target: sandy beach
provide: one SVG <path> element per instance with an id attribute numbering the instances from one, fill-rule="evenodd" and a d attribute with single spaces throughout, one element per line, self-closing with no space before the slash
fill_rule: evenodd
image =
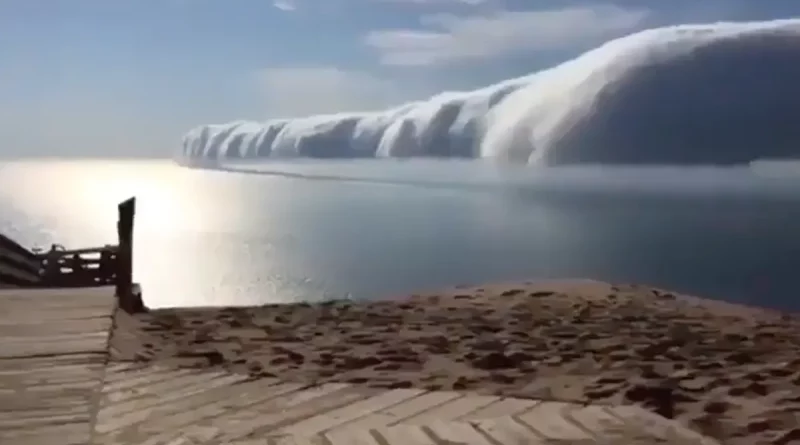
<path id="1" fill-rule="evenodd" d="M 800 444 L 800 316 L 701 299 L 642 286 L 616 285 L 586 281 L 505 284 L 471 288 L 457 288 L 389 300 L 366 302 L 339 301 L 316 304 L 271 305 L 251 308 L 166 309 L 133 316 L 119 312 L 112 340 L 112 360 L 151 362 L 179 367 L 222 367 L 252 376 L 318 383 L 336 381 L 395 388 L 410 387 L 471 391 L 509 396 L 614 404 L 637 404 L 685 424 L 726 444 Z"/>

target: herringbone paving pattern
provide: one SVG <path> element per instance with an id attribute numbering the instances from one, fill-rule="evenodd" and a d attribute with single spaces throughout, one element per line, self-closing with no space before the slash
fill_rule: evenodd
<path id="1" fill-rule="evenodd" d="M 389 444 L 471 445 L 524 444 L 710 444 L 714 442 L 665 419 L 635 407 L 586 406 L 560 402 L 546 402 L 444 391 L 428 391 L 420 389 L 380 389 L 342 383 L 334 383 L 311 387 L 272 379 L 249 380 L 248 376 L 198 370 L 177 370 L 152 366 L 138 368 L 131 364 L 113 364 L 108 368 L 95 429 L 95 443 L 99 445 L 126 443 L 154 445 L 179 443 L 211 445 L 260 443 L 337 445 L 352 444 L 384 445 Z"/>

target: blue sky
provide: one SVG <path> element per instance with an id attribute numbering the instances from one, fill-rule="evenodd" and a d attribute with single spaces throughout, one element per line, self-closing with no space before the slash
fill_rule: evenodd
<path id="1" fill-rule="evenodd" d="M 800 2 L 793 0 L 552 1 L 547 0 L 5 0 L 0 2 L 0 156 L 96 156 L 169 157 L 176 151 L 183 132 L 198 124 L 378 108 L 450 89 L 468 89 L 542 69 L 572 57 L 604 41 L 645 28 L 676 23 L 768 19 L 800 16 Z"/>

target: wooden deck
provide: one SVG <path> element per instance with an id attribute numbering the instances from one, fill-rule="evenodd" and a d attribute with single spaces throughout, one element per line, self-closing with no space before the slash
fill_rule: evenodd
<path id="1" fill-rule="evenodd" d="M 715 445 L 714 441 L 640 408 L 627 406 L 604 407 L 408 388 L 387 390 L 348 384 L 309 385 L 266 378 L 256 379 L 218 369 L 180 369 L 109 361 L 108 338 L 114 311 L 112 287 L 89 289 L 51 290 L 0 290 L 0 333 L 5 337 L 0 353 L 0 442 L 18 445 L 80 444 L 105 445 L 256 445 L 368 445 L 489 445 L 692 444 Z"/>
<path id="2" fill-rule="evenodd" d="M 683 429 L 663 418 L 632 407 L 605 407 L 498 397 L 446 391 L 430 391 L 409 388 L 388 390 L 348 384 L 326 384 L 314 387 L 271 379 L 248 380 L 247 376 L 187 369 L 180 370 L 151 367 L 136 369 L 132 364 L 112 364 L 108 370 L 95 429 L 95 443 L 99 445 L 129 443 L 153 445 L 178 443 L 183 438 L 187 443 L 208 445 L 241 444 L 377 445 L 396 444 L 406 445 L 591 444 L 713 444 L 711 440 Z"/>
<path id="3" fill-rule="evenodd" d="M 0 290 L 0 335 L 2 339 L 0 350 L 0 443 L 40 445 L 58 444 L 75 445 L 89 443 L 92 418 L 107 359 L 107 342 L 114 308 L 111 288 L 64 290 Z"/>

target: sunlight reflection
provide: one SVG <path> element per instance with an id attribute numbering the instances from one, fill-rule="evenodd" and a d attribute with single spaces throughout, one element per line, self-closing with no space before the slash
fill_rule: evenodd
<path id="1" fill-rule="evenodd" d="M 247 193 L 237 193 L 240 186 L 235 175 L 194 171 L 178 167 L 167 161 L 119 161 L 85 160 L 75 161 L 51 160 L 0 163 L 0 206 L 4 211 L 0 218 L 0 231 L 14 237 L 30 247 L 60 243 L 70 247 L 86 247 L 116 242 L 117 203 L 134 196 L 138 199 L 134 240 L 135 246 L 134 275 L 142 285 L 149 305 L 162 306 L 207 304 L 216 299 L 218 305 L 230 297 L 231 289 L 210 288 L 199 276 L 220 276 L 219 283 L 248 281 L 236 267 L 241 261 L 241 252 L 224 249 L 232 243 L 224 234 L 235 230 L 245 219 Z M 238 294 L 250 294 L 254 300 L 257 289 L 248 291 L 234 290 Z"/>
<path id="2" fill-rule="evenodd" d="M 528 169 L 497 169 L 474 163 L 339 163 L 287 166 L 288 180 L 281 165 L 270 165 L 270 171 L 244 174 L 181 168 L 168 161 L 33 160 L 22 162 L 0 162 L 0 231 L 31 247 L 57 242 L 69 246 L 94 246 L 115 242 L 116 204 L 132 196 L 137 196 L 134 279 L 141 284 L 147 304 L 155 307 L 311 301 L 334 297 L 371 298 L 451 285 L 534 277 L 578 276 L 627 281 L 639 280 L 709 293 L 745 296 L 763 291 L 761 282 L 743 283 L 739 278 L 765 269 L 794 271 L 789 253 L 799 251 L 795 239 L 779 229 L 796 220 L 799 182 L 790 179 L 770 180 L 758 178 L 741 169 L 567 169 L 539 171 Z M 792 272 L 769 272 L 771 283 L 777 279 L 794 280 Z M 305 176 L 330 178 L 324 182 L 305 180 Z M 693 273 L 699 266 L 710 270 L 702 276 Z M 726 280 L 720 265 L 733 268 Z"/>
<path id="3" fill-rule="evenodd" d="M 24 209 L 30 218 L 60 219 L 60 225 L 79 226 L 85 234 L 87 226 L 96 231 L 93 236 L 115 239 L 116 204 L 130 197 L 137 197 L 137 229 L 174 231 L 179 230 L 195 230 L 207 227 L 220 214 L 219 210 L 203 204 L 208 201 L 193 198 L 197 196 L 213 196 L 215 183 L 206 177 L 201 180 L 195 172 L 177 167 L 166 161 L 82 161 L 73 162 L 53 161 L 49 163 L 35 162 L 18 162 L 4 165 L 0 181 L 0 196 Z M 32 169 L 36 169 L 36 175 L 30 174 Z"/>

